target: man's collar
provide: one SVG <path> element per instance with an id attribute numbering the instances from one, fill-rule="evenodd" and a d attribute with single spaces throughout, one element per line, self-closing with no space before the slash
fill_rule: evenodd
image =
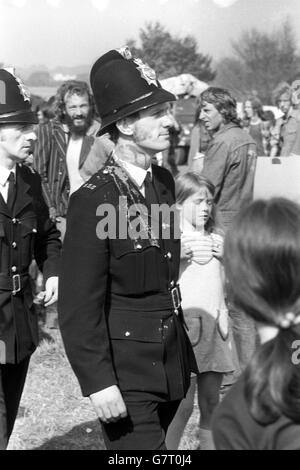
<path id="1" fill-rule="evenodd" d="M 129 175 L 130 177 L 139 189 L 141 189 L 144 183 L 145 177 L 146 179 L 147 172 L 150 172 L 152 178 L 152 168 L 151 166 L 146 170 L 133 164 L 123 160 L 119 157 L 117 157 L 114 153 L 114 157 L 117 162 L 119 162 Z"/>
<path id="2" fill-rule="evenodd" d="M 16 166 L 15 166 L 11 169 L 7 169 L 7 168 L 1 165 L 0 166 L 0 183 L 3 187 L 5 185 L 11 172 L 13 172 L 16 176 Z"/>
<path id="3" fill-rule="evenodd" d="M 231 128 L 238 127 L 239 127 L 236 123 L 230 122 L 225 124 L 218 130 L 218 131 L 213 134 L 213 138 L 214 137 L 221 134 Z"/>

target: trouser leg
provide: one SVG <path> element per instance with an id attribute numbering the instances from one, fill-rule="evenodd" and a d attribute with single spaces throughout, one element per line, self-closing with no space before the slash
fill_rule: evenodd
<path id="1" fill-rule="evenodd" d="M 113 423 L 106 424 L 102 422 L 103 435 L 106 446 L 108 450 L 166 450 L 165 438 L 168 427 L 174 416 L 180 403 L 179 401 L 169 402 L 157 402 L 149 401 L 127 402 L 125 400 L 127 408 L 128 416 Z"/>
<path id="2" fill-rule="evenodd" d="M 0 448 L 5 449 L 13 429 L 18 410 L 19 405 L 24 386 L 30 358 L 29 357 L 17 364 L 5 364 L 0 366 L 0 374 L 1 378 L 0 389 Z"/>

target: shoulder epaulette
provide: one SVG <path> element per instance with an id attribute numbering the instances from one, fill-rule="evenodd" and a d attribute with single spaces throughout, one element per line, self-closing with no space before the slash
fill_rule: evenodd
<path id="1" fill-rule="evenodd" d="M 113 181 L 113 180 L 110 173 L 107 169 L 108 168 L 104 167 L 92 176 L 87 182 L 83 184 L 81 188 L 84 192 L 85 190 L 89 191 L 94 191 Z"/>

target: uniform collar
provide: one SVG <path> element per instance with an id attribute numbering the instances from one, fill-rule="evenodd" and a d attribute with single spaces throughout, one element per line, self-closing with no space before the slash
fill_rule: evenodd
<path id="1" fill-rule="evenodd" d="M 6 186 L 5 185 L 11 172 L 13 172 L 15 176 L 16 174 L 16 166 L 15 166 L 11 169 L 7 169 L 7 168 L 1 165 L 0 166 L 0 183 L 2 186 Z"/>
<path id="2" fill-rule="evenodd" d="M 146 170 L 121 159 L 115 155 L 114 156 L 114 157 L 122 166 L 139 189 L 141 190 L 143 186 L 145 178 L 146 178 L 147 172 L 150 172 L 152 179 L 152 168 L 151 164 L 150 167 Z"/>

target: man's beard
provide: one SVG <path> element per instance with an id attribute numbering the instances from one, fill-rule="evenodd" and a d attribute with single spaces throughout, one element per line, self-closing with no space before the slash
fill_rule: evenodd
<path id="1" fill-rule="evenodd" d="M 81 136 L 85 135 L 92 123 L 92 116 L 90 111 L 87 116 L 79 115 L 74 118 L 72 118 L 67 114 L 65 114 L 65 120 L 64 120 L 68 127 L 71 134 L 73 134 L 77 136 Z M 83 124 L 79 125 L 75 125 L 74 122 L 75 119 L 82 119 L 84 120 Z"/>

